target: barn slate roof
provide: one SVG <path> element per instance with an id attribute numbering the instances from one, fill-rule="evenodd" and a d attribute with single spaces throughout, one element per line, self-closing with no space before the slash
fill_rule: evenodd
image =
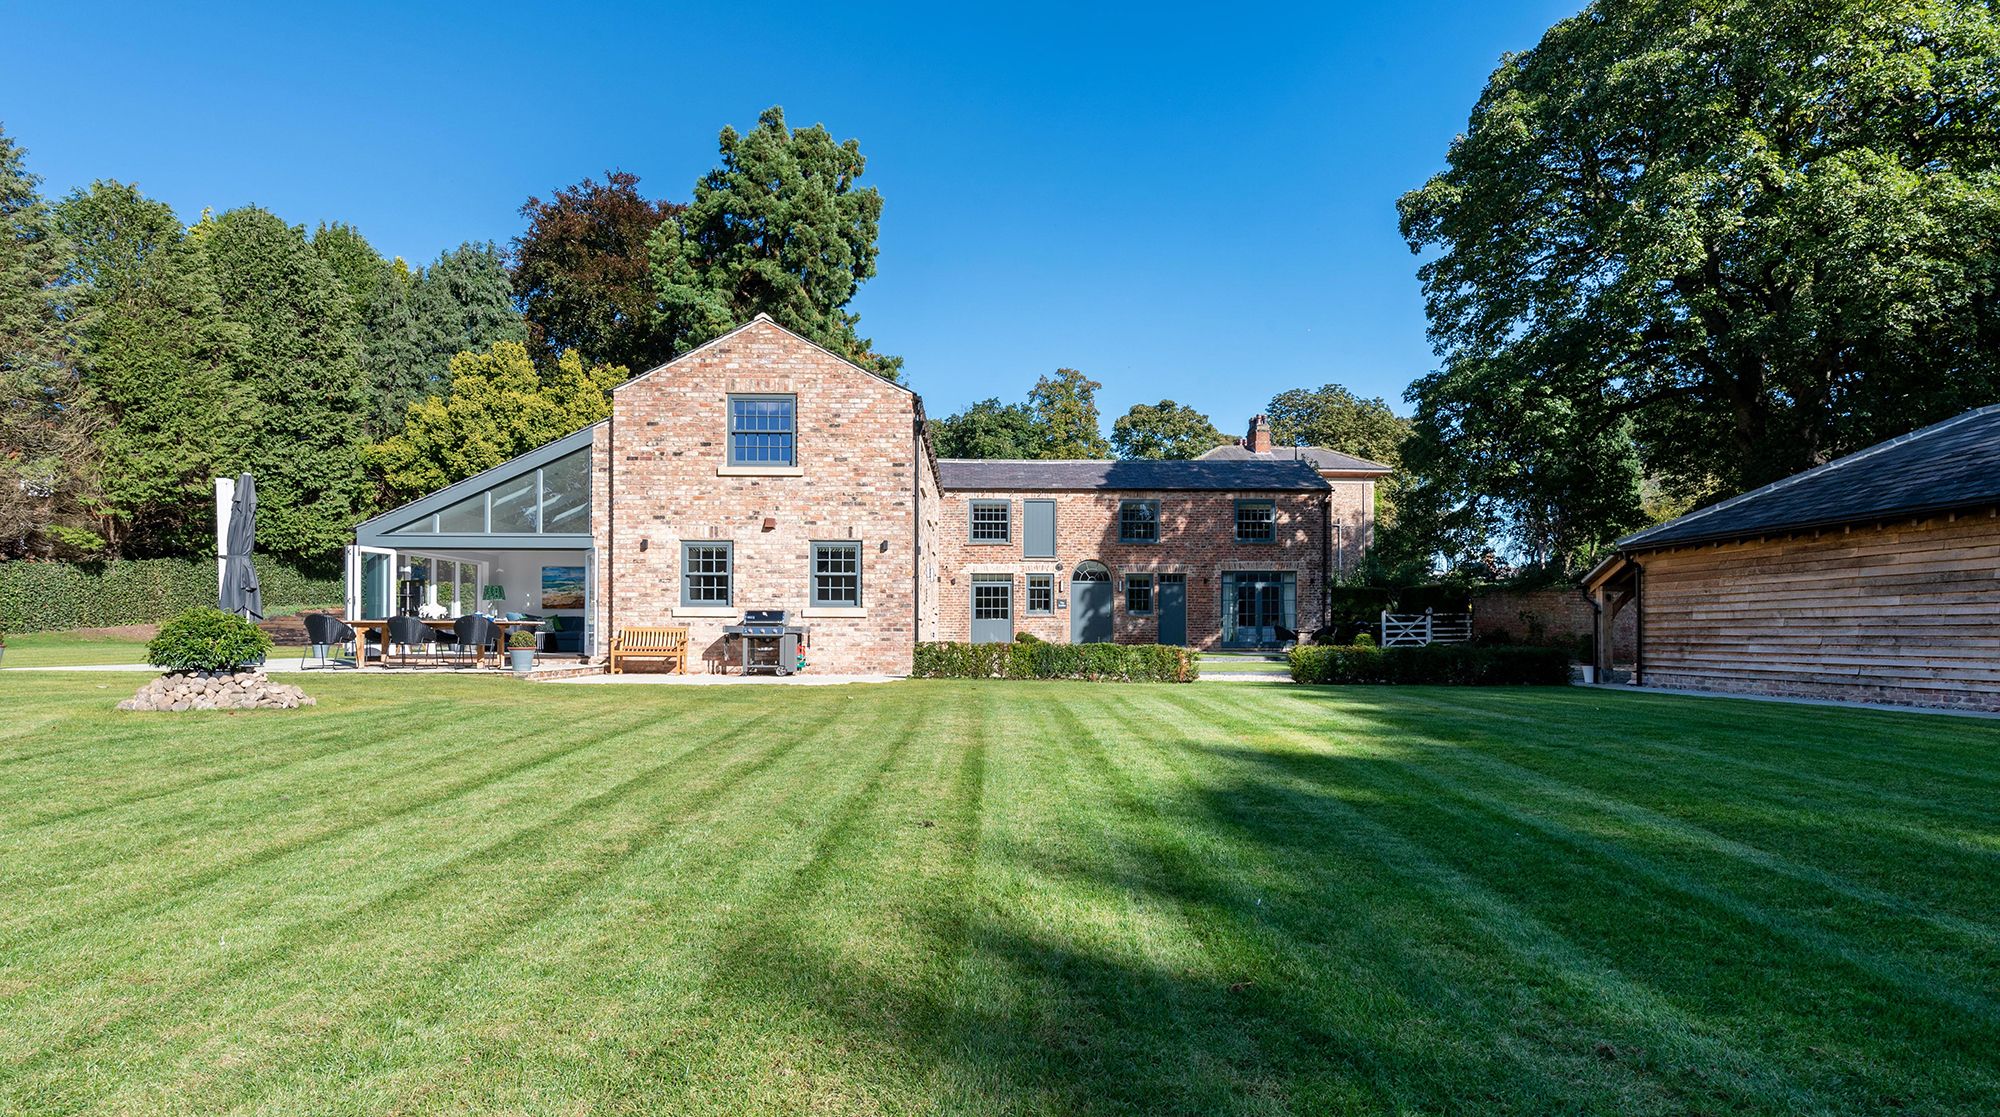
<path id="1" fill-rule="evenodd" d="M 1343 452 L 1314 446 L 1295 447 L 1281 447 L 1268 451 L 1253 451 L 1240 444 L 1225 444 L 1204 452 L 1196 459 L 1205 461 L 1282 460 L 1302 459 L 1320 470 L 1365 473 L 1388 473 L 1393 470 L 1390 466 Z"/>
<path id="2" fill-rule="evenodd" d="M 1784 531 L 1833 526 L 2000 504 L 2000 405 L 1990 405 L 1920 429 L 1621 539 L 1616 546 L 1625 551 L 1640 551 L 1675 545 L 1731 540 Z"/>
<path id="3" fill-rule="evenodd" d="M 1332 488 L 1309 463 L 1297 460 L 1077 461 L 940 459 L 941 487 L 947 490 L 968 491 L 1018 490 L 1023 491 L 1149 490 L 1164 491 L 1251 491 L 1326 490 Z"/>

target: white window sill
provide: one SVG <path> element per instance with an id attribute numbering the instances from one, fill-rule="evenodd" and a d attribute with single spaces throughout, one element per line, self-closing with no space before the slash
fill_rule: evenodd
<path id="1" fill-rule="evenodd" d="M 843 607 L 820 607 L 802 609 L 802 616 L 809 619 L 828 619 L 845 618 L 850 619 L 865 618 L 868 614 L 867 608 Z"/>
<path id="2" fill-rule="evenodd" d="M 744 477 L 755 476 L 794 477 L 803 476 L 803 468 L 798 466 L 787 467 L 773 466 L 734 466 L 725 465 L 717 467 L 717 476 L 737 476 Z"/>
<path id="3" fill-rule="evenodd" d="M 739 614 L 735 608 L 727 606 L 680 606 L 672 608 L 669 615 L 678 618 L 685 617 L 702 618 L 735 617 Z"/>

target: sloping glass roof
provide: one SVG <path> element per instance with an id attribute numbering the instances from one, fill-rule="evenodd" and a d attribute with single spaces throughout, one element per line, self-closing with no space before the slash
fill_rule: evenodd
<path id="1" fill-rule="evenodd" d="M 591 428 L 587 428 L 365 522 L 356 530 L 359 542 L 388 545 L 441 542 L 448 536 L 454 546 L 475 546 L 487 536 L 494 547 L 575 546 L 591 534 Z"/>

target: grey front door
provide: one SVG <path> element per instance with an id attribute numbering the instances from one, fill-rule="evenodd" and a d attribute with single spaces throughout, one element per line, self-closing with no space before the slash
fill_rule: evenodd
<path id="1" fill-rule="evenodd" d="M 1186 576 L 1182 574 L 1160 574 L 1157 580 L 1158 642 L 1163 645 L 1187 645 L 1186 611 Z"/>
<path id="2" fill-rule="evenodd" d="M 1073 573 L 1070 588 L 1071 643 L 1112 642 L 1113 587 L 1108 570 L 1099 563 L 1087 562 L 1078 566 Z"/>
<path id="3" fill-rule="evenodd" d="M 1011 576 L 974 576 L 971 586 L 971 617 L 970 638 L 973 643 L 1007 643 L 1013 640 L 1013 581 Z"/>

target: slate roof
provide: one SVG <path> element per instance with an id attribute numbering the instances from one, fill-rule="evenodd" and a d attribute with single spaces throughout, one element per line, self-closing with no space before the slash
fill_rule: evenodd
<path id="1" fill-rule="evenodd" d="M 1240 444 L 1230 444 L 1216 447 L 1199 455 L 1197 460 L 1210 461 L 1232 461 L 1255 460 L 1271 461 L 1301 459 L 1307 461 L 1319 470 L 1350 472 L 1392 472 L 1391 466 L 1334 450 L 1318 447 L 1282 447 L 1263 452 L 1252 451 Z"/>
<path id="2" fill-rule="evenodd" d="M 1006 491 L 1162 490 L 1169 491 L 1223 491 L 1326 490 L 1332 487 L 1307 462 L 1291 460 L 1198 461 L 1065 461 L 940 459 L 941 487 L 947 490 Z"/>
<path id="3" fill-rule="evenodd" d="M 2000 504 L 2000 405 L 1991 405 L 1921 429 L 1624 538 L 1617 543 L 1621 550 L 1645 550 L 1672 545 L 1737 539 L 1775 532 L 1839 525 Z"/>

